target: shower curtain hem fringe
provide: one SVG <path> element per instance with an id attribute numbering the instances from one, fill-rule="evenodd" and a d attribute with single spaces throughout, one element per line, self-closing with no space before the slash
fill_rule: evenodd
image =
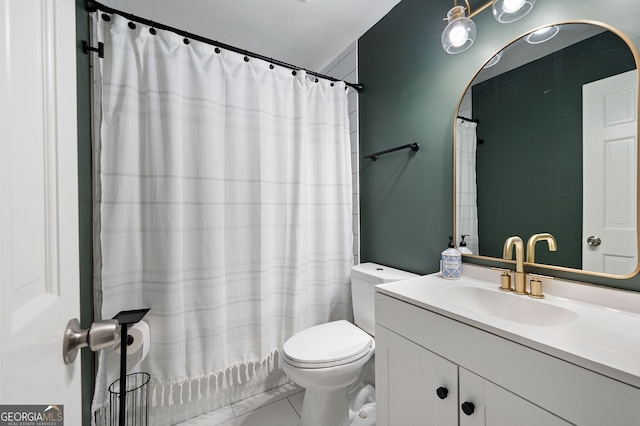
<path id="1" fill-rule="evenodd" d="M 275 355 L 281 356 L 281 349 L 272 349 L 268 355 L 258 360 L 237 361 L 223 369 L 217 370 L 205 375 L 164 381 L 156 381 L 152 378 L 149 385 L 151 389 L 151 399 L 150 403 L 152 407 L 169 405 L 184 404 L 184 393 L 186 389 L 186 398 L 189 403 L 194 399 L 199 400 L 205 397 L 209 397 L 214 393 L 228 389 L 235 385 L 247 384 L 266 377 L 276 366 Z M 202 393 L 202 379 L 206 379 L 206 393 Z M 194 383 L 197 388 L 195 396 L 191 389 Z M 215 389 L 212 389 L 212 378 L 215 382 Z M 245 377 L 243 381 L 242 370 L 244 366 Z M 160 398 L 158 398 L 158 388 L 160 392 Z M 259 375 L 257 370 L 261 370 Z"/>

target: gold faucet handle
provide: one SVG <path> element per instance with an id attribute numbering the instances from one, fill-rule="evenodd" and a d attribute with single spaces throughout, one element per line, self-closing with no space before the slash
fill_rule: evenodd
<path id="1" fill-rule="evenodd" d="M 530 274 L 531 279 L 530 284 L 530 292 L 528 295 L 533 298 L 541 299 L 545 297 L 542 293 L 542 283 L 540 279 L 554 280 L 554 277 L 536 274 Z"/>
<path id="2" fill-rule="evenodd" d="M 512 270 L 503 268 L 491 267 L 491 269 L 497 271 L 502 272 L 501 277 L 501 284 L 499 288 L 502 291 L 506 291 L 510 292 L 514 290 L 511 286 L 511 277 L 510 272 L 511 274 Z"/>

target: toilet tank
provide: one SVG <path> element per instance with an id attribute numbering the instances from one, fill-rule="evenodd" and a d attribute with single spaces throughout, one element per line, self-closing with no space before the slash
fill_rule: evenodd
<path id="1" fill-rule="evenodd" d="M 353 266 L 352 271 L 351 278 L 352 300 L 355 325 L 371 335 L 375 335 L 374 297 L 375 293 L 375 285 L 417 277 L 420 275 L 374 263 L 363 263 Z"/>

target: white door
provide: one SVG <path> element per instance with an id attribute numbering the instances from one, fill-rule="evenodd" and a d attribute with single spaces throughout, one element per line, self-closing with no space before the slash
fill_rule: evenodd
<path id="1" fill-rule="evenodd" d="M 582 250 L 584 270 L 626 276 L 635 270 L 638 261 L 637 244 L 637 113 L 638 73 L 634 70 L 588 84 L 583 86 L 583 234 Z"/>
<path id="2" fill-rule="evenodd" d="M 3 0 L 0 4 L 0 342 L 0 405 L 53 405 L 49 410 L 56 410 L 63 404 L 65 425 L 81 425 L 80 361 L 65 366 L 62 355 L 62 339 L 67 320 L 79 316 L 76 126 L 75 0 Z"/>

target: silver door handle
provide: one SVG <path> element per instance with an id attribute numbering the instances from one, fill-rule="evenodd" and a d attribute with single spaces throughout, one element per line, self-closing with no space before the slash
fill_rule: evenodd
<path id="1" fill-rule="evenodd" d="M 115 346 L 119 342 L 120 336 L 120 328 L 118 320 L 111 319 L 94 322 L 89 329 L 81 329 L 78 319 L 74 318 L 68 322 L 67 326 L 64 333 L 63 344 L 63 359 L 66 365 L 74 362 L 76 358 L 78 350 L 88 346 L 93 352 Z"/>
<path id="2" fill-rule="evenodd" d="M 602 242 L 600 238 L 595 236 L 591 236 L 587 238 L 587 244 L 590 246 L 595 247 L 601 245 L 601 241 Z"/>

